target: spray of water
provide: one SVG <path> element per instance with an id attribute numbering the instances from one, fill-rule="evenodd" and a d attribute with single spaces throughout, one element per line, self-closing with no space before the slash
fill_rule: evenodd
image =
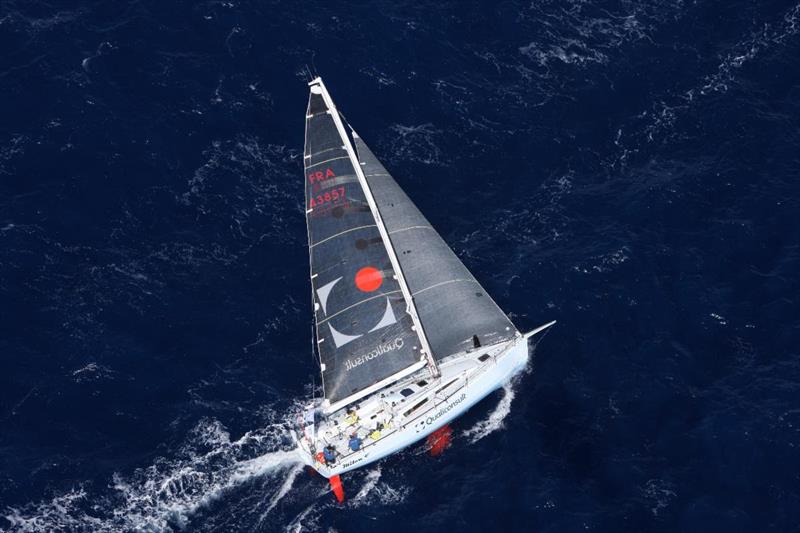
<path id="1" fill-rule="evenodd" d="M 289 490 L 300 469 L 298 456 L 292 448 L 283 425 L 276 424 L 260 430 L 248 432 L 234 441 L 220 423 L 212 420 L 204 420 L 197 425 L 174 458 L 160 458 L 151 465 L 129 475 L 115 474 L 110 485 L 111 491 L 81 486 L 47 501 L 6 509 L 4 515 L 14 531 L 89 530 L 103 532 L 136 530 L 141 531 L 162 531 L 186 528 L 192 515 L 234 488 L 265 476 L 277 476 L 290 467 L 290 473 L 271 500 L 267 512 L 271 511 Z"/>
<path id="2" fill-rule="evenodd" d="M 508 383 L 503 388 L 503 395 L 495 408 L 487 418 L 478 422 L 472 427 L 464 431 L 462 435 L 468 439 L 470 444 L 474 444 L 490 434 L 503 428 L 505 419 L 511 411 L 511 405 L 515 396 L 514 386 L 513 383 Z"/>
<path id="3" fill-rule="evenodd" d="M 379 466 L 369 471 L 365 479 L 362 483 L 359 491 L 354 498 L 350 499 L 352 504 L 356 505 L 364 500 L 370 492 L 374 489 L 381 477 L 381 467 Z"/>
<path id="4" fill-rule="evenodd" d="M 267 516 L 286 495 L 291 489 L 297 477 L 303 470 L 303 464 L 297 464 L 289 472 L 279 490 L 271 498 L 266 510 L 260 517 L 258 523 L 261 524 Z"/>

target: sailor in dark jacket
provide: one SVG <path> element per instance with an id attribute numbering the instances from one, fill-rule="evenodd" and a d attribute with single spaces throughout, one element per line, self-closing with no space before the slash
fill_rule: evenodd
<path id="1" fill-rule="evenodd" d="M 323 456 L 325 460 L 326 464 L 331 464 L 335 463 L 337 453 L 335 448 L 333 445 L 329 445 L 324 448 L 323 452 Z"/>
<path id="2" fill-rule="evenodd" d="M 349 448 L 353 451 L 357 451 L 360 449 L 362 442 L 362 438 L 358 437 L 357 433 L 353 433 L 350 437 L 349 444 L 348 442 Z"/>

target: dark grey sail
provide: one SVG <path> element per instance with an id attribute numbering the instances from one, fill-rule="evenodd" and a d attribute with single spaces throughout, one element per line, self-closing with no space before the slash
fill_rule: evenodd
<path id="1" fill-rule="evenodd" d="M 419 340 L 385 246 L 348 152 L 350 146 L 332 103 L 320 80 L 312 82 L 307 114 L 304 162 L 307 224 L 318 347 L 328 411 L 332 411 L 424 366 Z"/>
<path id="2" fill-rule="evenodd" d="M 369 187 L 374 197 L 383 223 L 395 252 L 434 357 L 438 360 L 473 347 L 476 335 L 480 344 L 487 345 L 512 339 L 518 332 L 504 312 L 500 309 L 412 202 L 362 140 L 354 134 L 355 146 Z"/>

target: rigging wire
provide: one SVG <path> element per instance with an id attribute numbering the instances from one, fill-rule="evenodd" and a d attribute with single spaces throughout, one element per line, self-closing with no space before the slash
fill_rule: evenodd
<path id="1" fill-rule="evenodd" d="M 353 126 L 352 126 L 346 118 L 344 114 L 337 107 L 337 112 L 338 112 L 342 120 L 347 126 L 350 130 L 352 133 L 356 133 Z"/>

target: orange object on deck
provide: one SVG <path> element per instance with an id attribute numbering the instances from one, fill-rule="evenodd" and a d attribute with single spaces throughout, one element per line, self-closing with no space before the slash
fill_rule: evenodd
<path id="1" fill-rule="evenodd" d="M 338 502 L 343 503 L 345 498 L 342 483 L 339 475 L 336 475 L 329 478 L 329 482 Z"/>
<path id="2" fill-rule="evenodd" d="M 433 456 L 438 456 L 449 446 L 451 437 L 452 431 L 449 425 L 445 425 L 438 429 L 428 436 L 427 443 L 430 448 L 430 454 Z"/>

